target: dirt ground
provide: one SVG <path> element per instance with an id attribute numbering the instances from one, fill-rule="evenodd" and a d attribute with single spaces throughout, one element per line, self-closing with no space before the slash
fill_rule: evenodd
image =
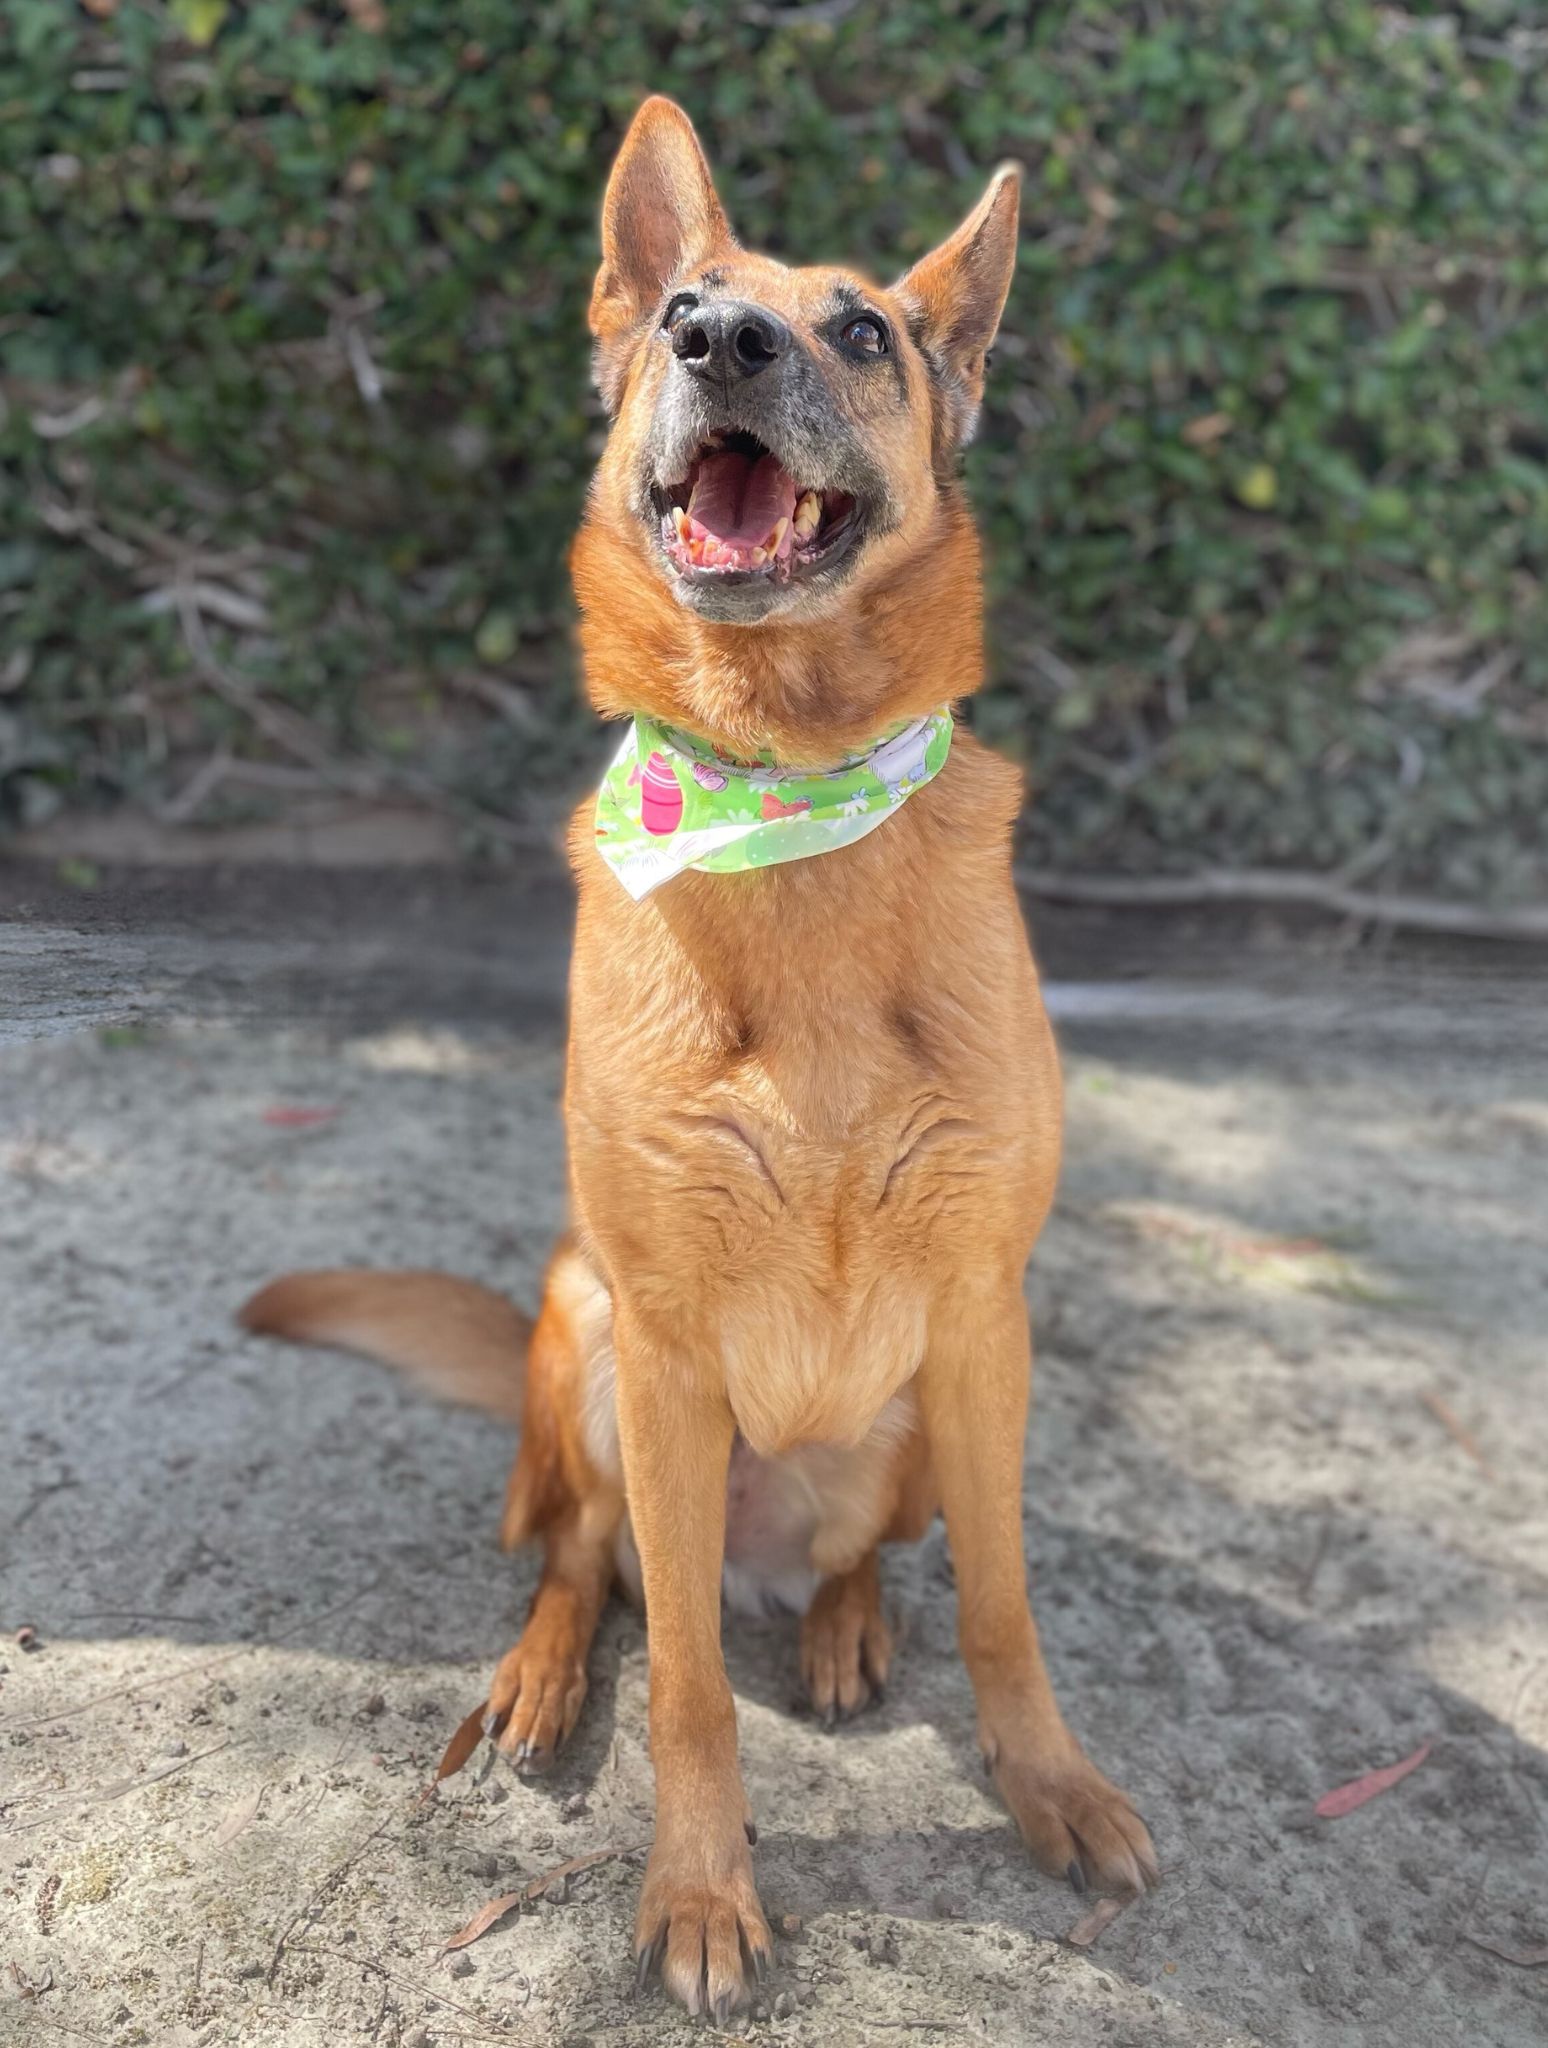
<path id="1" fill-rule="evenodd" d="M 1523 2048 L 1548 2038 L 1548 1805 L 1548 1053 L 1540 959 L 1342 948 L 1342 934 L 1038 916 L 1038 939 L 1067 1056 L 1070 1140 L 1061 1200 L 1029 1279 L 1040 1357 L 1024 1499 L 1037 1608 L 1065 1713 L 1153 1824 L 1166 1878 L 1086 1951 L 1066 1942 L 1082 1904 L 1033 1872 L 979 1771 L 942 1532 L 886 1565 L 904 1643 L 885 1706 L 830 1734 L 799 1711 L 794 1625 L 733 1622 L 727 1632 L 763 1896 L 781 1938 L 766 2005 L 731 2037 L 778 2043 L 1338 2044 Z M 420 1797 L 438 1753 L 518 1628 L 536 1562 L 500 1558 L 492 1537 L 511 1441 L 490 1422 L 437 1408 L 369 1364 L 263 1346 L 231 1323 L 244 1292 L 287 1265 L 342 1261 L 444 1265 L 532 1297 L 563 1198 L 557 1118 L 566 904 L 554 879 L 200 870 L 62 885 L 52 869 L 11 867 L 0 889 L 0 2041 L 308 2048 L 511 2040 L 561 2048 L 702 2039 L 657 1993 L 634 1999 L 628 1936 L 650 1810 L 644 1628 L 622 1605 L 604 1621 L 583 1728 L 553 1778 L 528 1784 L 484 1755 L 429 1804 Z M 437 1947 L 488 1899 L 598 1850 L 617 1853 L 562 1882 L 451 1961 Z M 1315 1816 L 1320 1794 L 1432 1745 L 1404 1781 L 1340 1820 Z"/>

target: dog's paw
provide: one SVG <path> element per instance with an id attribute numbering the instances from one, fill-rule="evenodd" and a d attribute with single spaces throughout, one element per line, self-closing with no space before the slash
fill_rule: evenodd
<path id="1" fill-rule="evenodd" d="M 570 1643 L 560 1640 L 553 1631 L 529 1631 L 501 1660 L 491 1685 L 484 1729 L 524 1775 L 541 1775 L 551 1767 L 557 1752 L 573 1731 L 587 1693 L 586 1665 Z"/>
<path id="2" fill-rule="evenodd" d="M 1065 1878 L 1077 1892 L 1138 1893 L 1159 1882 L 1159 1870 L 1149 1830 L 1123 1793 L 1110 1783 L 1074 1744 L 1056 1760 L 1012 1754 L 1003 1749 L 985 1761 L 1036 1863 L 1050 1875 Z"/>
<path id="3" fill-rule="evenodd" d="M 642 1988 L 658 1966 L 665 1989 L 694 2015 L 709 2013 L 719 2025 L 747 2004 L 749 1979 L 761 1983 L 772 1962 L 772 1939 L 757 1896 L 745 1839 L 719 1859 L 701 1850 L 690 1857 L 673 1857 L 658 1842 L 648 1862 L 636 1923 L 637 1987 Z"/>
<path id="4" fill-rule="evenodd" d="M 863 1709 L 873 1697 L 880 1698 L 887 1679 L 894 1644 L 882 1610 L 879 1582 L 873 1564 L 822 1582 L 801 1625 L 801 1672 L 813 1710 L 828 1726 Z"/>

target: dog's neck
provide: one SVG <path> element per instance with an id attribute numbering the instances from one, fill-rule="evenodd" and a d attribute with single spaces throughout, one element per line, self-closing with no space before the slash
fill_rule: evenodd
<path id="1" fill-rule="evenodd" d="M 572 551 L 586 686 L 593 705 L 605 716 L 649 715 L 741 756 L 767 749 L 779 760 L 815 766 L 838 762 L 865 749 L 891 728 L 976 691 L 982 676 L 980 562 L 977 538 L 960 495 L 953 489 L 943 495 L 932 541 L 900 567 L 818 619 L 739 627 L 704 622 L 678 601 L 631 536 L 628 541 L 590 517 Z"/>

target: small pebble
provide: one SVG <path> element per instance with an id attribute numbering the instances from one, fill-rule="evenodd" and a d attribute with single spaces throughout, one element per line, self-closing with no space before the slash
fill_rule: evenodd
<path id="1" fill-rule="evenodd" d="M 381 1715 L 385 1711 L 386 1703 L 384 1696 L 380 1692 L 370 1695 L 363 1704 L 361 1711 L 365 1716 L 374 1717 Z"/>
<path id="2" fill-rule="evenodd" d="M 783 1934 L 793 1938 L 801 1933 L 803 1924 L 802 1919 L 798 1914 L 787 1912 L 780 1919 L 780 1928 Z"/>
<path id="3" fill-rule="evenodd" d="M 497 1780 L 491 1779 L 484 1788 L 484 1795 L 488 1803 L 498 1805 L 508 1800 L 509 1793 L 506 1787 Z"/>
<path id="4" fill-rule="evenodd" d="M 773 2010 L 775 2018 L 782 2019 L 790 2017 L 795 2012 L 795 2001 L 789 1992 L 781 1992 L 774 2001 Z"/>
<path id="5" fill-rule="evenodd" d="M 448 1966 L 451 1975 L 460 1979 L 474 1974 L 475 1966 L 472 1958 L 464 1952 L 458 1952 L 452 1958 Z"/>
<path id="6" fill-rule="evenodd" d="M 585 1815 L 589 1809 L 584 1793 L 575 1793 L 565 1800 L 561 1809 L 562 1818 L 566 1821 L 572 1821 Z"/>
<path id="7" fill-rule="evenodd" d="M 176 1758 L 183 1757 L 189 1754 L 188 1746 L 186 1742 L 180 1739 L 175 1739 L 164 1744 L 164 1752 L 167 1756 Z"/>

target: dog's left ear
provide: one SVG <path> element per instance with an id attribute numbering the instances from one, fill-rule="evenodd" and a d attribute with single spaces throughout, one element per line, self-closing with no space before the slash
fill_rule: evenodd
<path id="1" fill-rule="evenodd" d="M 983 393 L 987 355 L 996 333 L 1015 270 L 1021 166 L 1008 162 L 999 168 L 978 205 L 951 237 L 914 266 L 893 288 L 907 308 L 914 337 L 936 372 L 947 398 L 947 431 L 953 447 L 969 439 Z"/>
<path id="2" fill-rule="evenodd" d="M 672 281 L 732 238 L 703 152 L 688 116 L 672 100 L 656 95 L 642 103 L 625 137 L 607 185 L 602 217 L 602 261 L 592 295 L 589 317 L 592 333 L 604 342 L 653 308 Z"/>

